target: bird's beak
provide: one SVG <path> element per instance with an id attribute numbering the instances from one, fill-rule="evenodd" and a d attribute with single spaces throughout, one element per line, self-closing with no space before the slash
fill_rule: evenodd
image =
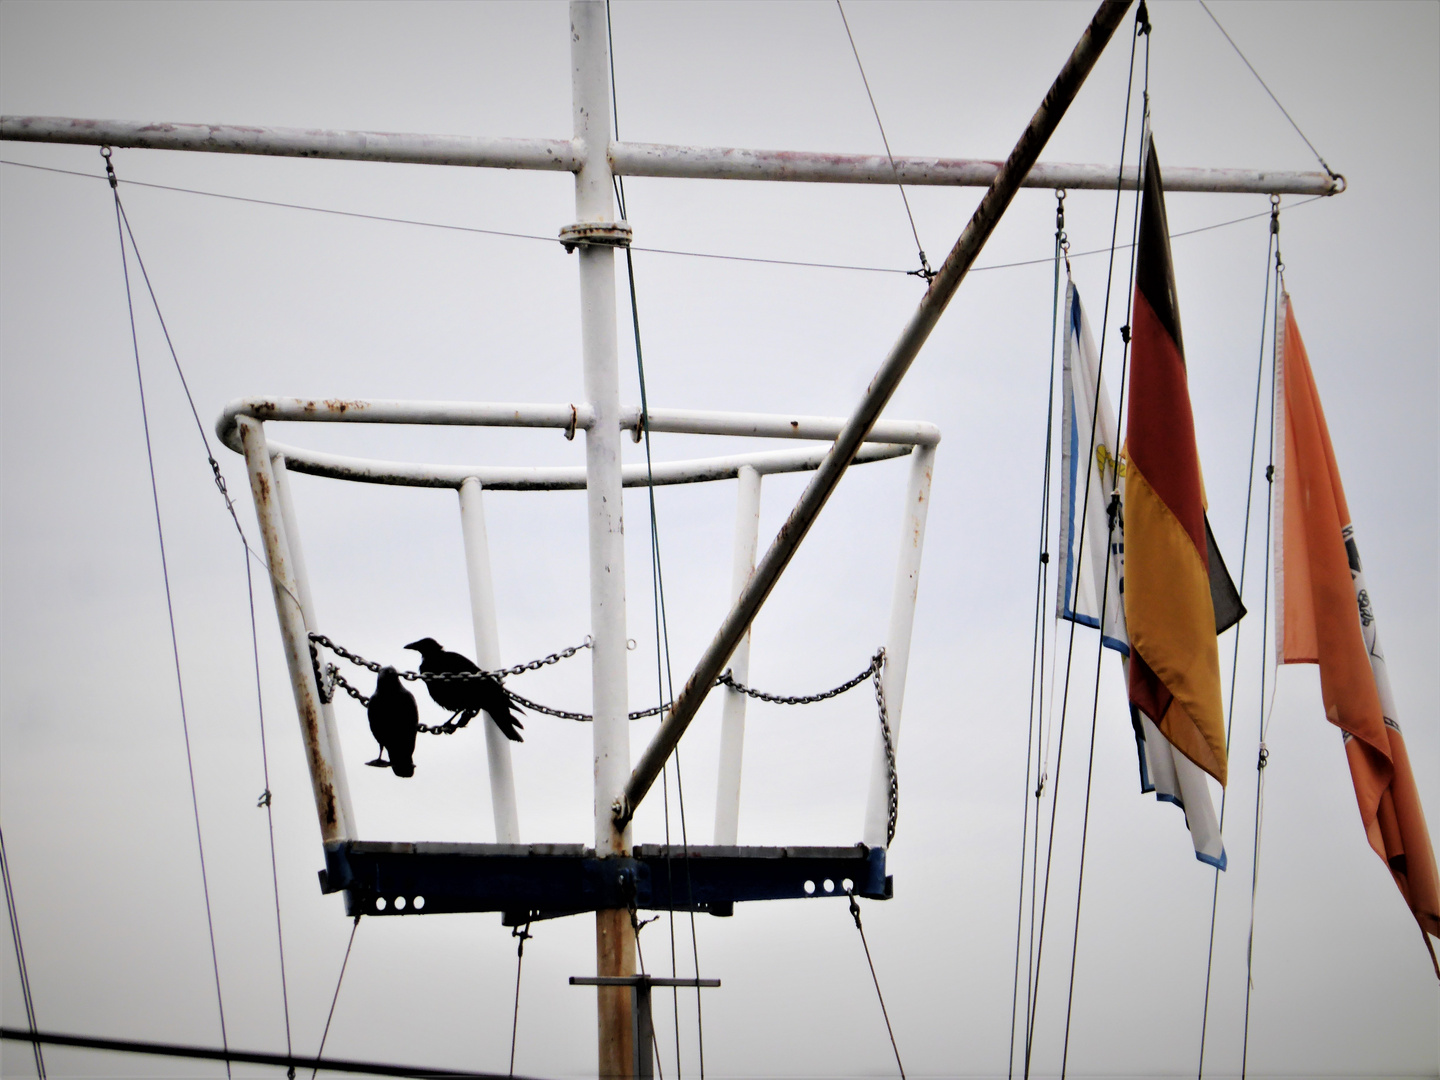
<path id="1" fill-rule="evenodd" d="M 403 649 L 418 651 L 421 643 L 419 640 L 408 644 Z"/>

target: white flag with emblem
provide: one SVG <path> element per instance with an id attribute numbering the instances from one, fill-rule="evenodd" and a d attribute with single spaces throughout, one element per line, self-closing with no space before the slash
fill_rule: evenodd
<path id="1" fill-rule="evenodd" d="M 1124 560 L 1123 526 L 1124 472 L 1114 413 L 1099 376 L 1100 359 L 1074 281 L 1067 286 L 1064 314 L 1061 457 L 1058 616 L 1102 631 L 1102 645 L 1120 653 L 1127 668 L 1130 651 L 1123 604 Z M 1142 791 L 1179 806 L 1185 814 L 1198 860 L 1224 870 L 1227 861 L 1205 772 L 1174 748 L 1149 718 L 1131 708 L 1131 721 L 1136 735 Z"/>

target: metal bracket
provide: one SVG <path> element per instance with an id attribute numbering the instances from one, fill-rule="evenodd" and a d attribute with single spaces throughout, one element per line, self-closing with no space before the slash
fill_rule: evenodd
<path id="1" fill-rule="evenodd" d="M 586 246 L 595 246 L 615 248 L 627 248 L 631 246 L 633 231 L 628 222 L 622 220 L 613 222 L 582 222 L 563 226 L 559 233 L 559 241 L 568 253 L 574 253 L 577 247 Z"/>
<path id="2" fill-rule="evenodd" d="M 626 908 L 702 912 L 724 917 L 732 914 L 736 902 L 837 897 L 852 890 L 864 898 L 889 899 L 894 887 L 886 871 L 885 849 L 877 847 L 753 847 L 636 845 L 630 857 L 597 858 L 593 850 L 577 844 L 502 845 L 349 841 L 327 845 L 321 892 L 346 892 L 346 914 L 380 916 L 497 911 L 508 926 L 589 911 Z"/>

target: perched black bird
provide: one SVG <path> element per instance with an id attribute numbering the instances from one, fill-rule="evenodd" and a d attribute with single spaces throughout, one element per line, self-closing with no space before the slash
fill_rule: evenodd
<path id="1" fill-rule="evenodd" d="M 432 699 L 443 708 L 453 711 L 451 719 L 459 727 L 465 726 L 479 711 L 484 710 L 505 736 L 512 741 L 524 742 L 518 730 L 524 726 L 514 714 L 520 710 L 497 679 L 487 675 L 478 678 L 449 681 L 427 681 L 426 685 Z M 422 659 L 418 669 L 422 674 L 441 673 L 477 673 L 482 671 L 474 662 L 462 655 L 447 651 L 435 640 L 427 637 L 411 643 L 404 648 L 420 652 Z"/>
<path id="2" fill-rule="evenodd" d="M 376 759 L 365 764 L 378 767 L 390 766 L 398 777 L 411 777 L 414 773 L 413 755 L 418 729 L 418 710 L 414 696 L 402 686 L 396 668 L 385 666 L 379 673 L 375 690 L 367 706 L 370 729 L 382 749 Z M 388 752 L 389 761 L 384 755 Z"/>

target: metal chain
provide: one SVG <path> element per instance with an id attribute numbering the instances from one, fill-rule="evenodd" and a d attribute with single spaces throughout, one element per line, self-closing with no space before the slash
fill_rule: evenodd
<path id="1" fill-rule="evenodd" d="M 835 697 L 857 686 L 866 679 L 879 672 L 884 660 L 884 650 L 881 649 L 872 660 L 869 666 L 851 679 L 832 689 L 816 694 L 804 696 L 786 696 L 769 694 L 738 682 L 729 668 L 717 678 L 716 685 L 725 685 L 740 693 L 753 698 L 776 704 L 791 705 L 802 705 L 815 703 Z"/>
<path id="2" fill-rule="evenodd" d="M 818 694 L 803 696 L 785 696 L 768 694 L 738 682 L 728 668 L 716 681 L 716 685 L 725 685 L 738 692 L 759 700 L 782 705 L 798 705 L 811 704 L 838 696 L 857 686 L 867 678 L 872 678 L 886 759 L 888 779 L 887 847 L 893 842 L 898 815 L 898 779 L 892 732 L 890 728 L 882 678 L 882 673 L 885 661 L 885 649 L 877 650 L 868 667 L 851 679 L 833 689 Z"/>
<path id="3" fill-rule="evenodd" d="M 752 698 L 780 705 L 807 705 L 830 699 L 847 692 L 869 678 L 873 683 L 888 772 L 887 847 L 893 842 L 898 814 L 898 782 L 895 753 L 882 680 L 886 650 L 880 648 L 863 671 L 836 687 L 813 695 L 793 696 L 769 694 L 739 682 L 728 668 L 715 682 Z M 357 665 L 378 673 L 382 665 L 345 650 L 323 635 L 312 633 L 310 649 L 322 701 L 329 703 L 337 686 L 367 708 L 371 699 L 345 679 L 333 663 L 320 666 L 317 643 Z M 400 676 L 411 681 L 454 681 L 484 677 L 499 678 L 537 669 L 570 657 L 582 649 L 593 647 L 588 635 L 584 642 L 536 660 L 498 671 L 445 675 L 400 671 Z M 558 709 L 535 702 L 506 688 L 505 692 L 518 706 L 540 714 L 578 722 L 593 722 L 593 714 Z M 420 734 L 452 735 L 459 727 L 453 721 L 438 725 L 418 724 Z M 631 721 L 662 714 L 674 702 L 627 713 Z"/>
<path id="4" fill-rule="evenodd" d="M 887 806 L 887 849 L 893 844 L 898 815 L 898 779 L 892 733 L 888 719 L 888 712 L 881 674 L 885 659 L 885 650 L 881 648 L 872 661 L 872 677 L 887 765 L 888 781 Z"/>
<path id="5" fill-rule="evenodd" d="M 582 643 L 566 648 L 542 658 L 519 664 L 512 667 L 490 671 L 443 673 L 425 673 L 399 670 L 398 675 L 407 681 L 444 682 L 459 682 L 485 678 L 502 679 L 507 676 L 533 671 L 571 657 L 580 651 L 594 646 L 592 640 L 588 635 Z M 379 673 L 383 665 L 375 661 L 371 661 L 336 644 L 326 636 L 318 633 L 310 633 L 309 637 L 312 643 L 326 647 L 339 656 L 374 673 Z"/>
<path id="6" fill-rule="evenodd" d="M 507 689 L 506 691 L 512 700 L 524 708 L 543 714 L 579 722 L 593 722 L 593 714 L 562 710 L 539 704 Z M 629 712 L 627 717 L 632 721 L 657 715 L 669 708 L 671 703 Z"/>

